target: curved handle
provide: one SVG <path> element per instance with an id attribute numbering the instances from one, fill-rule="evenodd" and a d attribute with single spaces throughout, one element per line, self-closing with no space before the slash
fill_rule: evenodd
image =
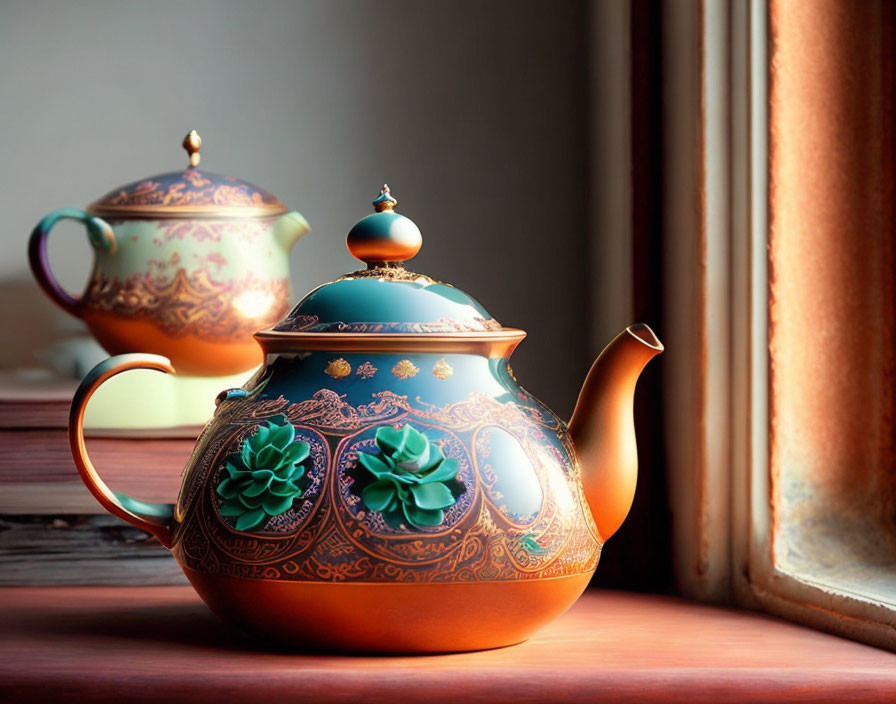
<path id="1" fill-rule="evenodd" d="M 150 354 L 123 354 L 109 358 L 92 369 L 84 379 L 74 395 L 69 418 L 69 437 L 73 458 L 82 479 L 95 498 L 109 512 L 152 534 L 168 549 L 171 545 L 171 527 L 173 520 L 174 504 L 157 504 L 142 502 L 122 493 L 110 490 L 100 477 L 87 454 L 84 435 L 84 417 L 87 403 L 98 387 L 108 379 L 122 372 L 133 369 L 149 369 L 176 373 L 167 358 Z"/>
<path id="2" fill-rule="evenodd" d="M 32 231 L 29 242 L 28 253 L 30 266 L 38 283 L 47 295 L 62 308 L 74 316 L 81 317 L 81 299 L 71 295 L 62 288 L 50 272 L 47 251 L 47 239 L 51 229 L 60 219 L 75 219 L 85 224 L 91 244 L 97 249 L 113 254 L 117 249 L 117 242 L 111 226 L 100 218 L 90 215 L 81 209 L 67 208 L 54 211 L 43 218 Z"/>

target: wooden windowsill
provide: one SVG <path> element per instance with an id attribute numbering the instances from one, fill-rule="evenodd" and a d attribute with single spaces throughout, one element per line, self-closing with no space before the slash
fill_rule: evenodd
<path id="1" fill-rule="evenodd" d="M 524 645 L 492 651 L 434 656 L 370 657 L 287 653 L 271 650 L 218 622 L 189 587 L 14 587 L 0 589 L 0 701 L 142 702 L 311 701 L 381 702 L 570 701 L 668 702 L 673 701 L 896 701 L 896 655 L 751 612 L 695 604 L 677 598 L 616 592 L 589 591 L 568 613 Z"/>

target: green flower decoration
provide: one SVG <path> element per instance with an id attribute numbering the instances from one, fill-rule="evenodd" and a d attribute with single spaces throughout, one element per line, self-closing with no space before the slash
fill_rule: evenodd
<path id="1" fill-rule="evenodd" d="M 295 429 L 290 423 L 276 424 L 269 421 L 267 426 L 259 427 L 255 433 L 243 441 L 240 453 L 231 455 L 225 464 L 228 475 L 217 485 L 216 492 L 222 499 L 219 509 L 222 516 L 235 519 L 234 527 L 238 530 L 250 530 L 266 523 L 270 517 L 282 514 L 290 509 L 295 499 L 301 496 L 310 481 L 301 465 L 309 457 L 310 447 L 307 442 L 295 441 Z"/>
<path id="2" fill-rule="evenodd" d="M 389 426 L 381 426 L 376 430 L 375 441 L 380 455 L 358 452 L 359 464 L 374 477 L 374 481 L 365 487 L 361 494 L 363 502 L 370 510 L 381 512 L 389 524 L 395 526 L 402 518 L 415 527 L 437 526 L 443 522 L 445 509 L 455 504 L 457 498 L 448 483 L 458 486 L 455 480 L 459 467 L 456 458 L 446 458 L 439 447 L 427 439 L 425 435 L 408 424 L 397 430 Z"/>

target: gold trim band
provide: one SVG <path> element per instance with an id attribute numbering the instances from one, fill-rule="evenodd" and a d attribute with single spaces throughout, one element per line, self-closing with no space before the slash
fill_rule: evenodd
<path id="1" fill-rule="evenodd" d="M 266 353 L 276 353 L 319 350 L 334 351 L 401 352 L 476 354 L 490 358 L 507 358 L 526 336 L 526 331 L 513 328 L 504 328 L 500 331 L 445 334 L 331 333 L 301 332 L 278 332 L 271 329 L 260 331 L 254 337 Z"/>
<path id="2" fill-rule="evenodd" d="M 115 206 L 91 204 L 86 210 L 91 215 L 119 219 L 158 219 L 181 218 L 261 218 L 279 215 L 288 212 L 285 206 L 281 205 L 243 207 L 235 206 Z"/>

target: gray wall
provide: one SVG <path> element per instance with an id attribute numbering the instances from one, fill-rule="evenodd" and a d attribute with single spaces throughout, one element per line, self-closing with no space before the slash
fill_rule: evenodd
<path id="1" fill-rule="evenodd" d="M 6 341 L 2 364 L 22 364 L 22 353 L 78 326 L 45 302 L 27 270 L 24 245 L 31 227 L 46 211 L 66 205 L 82 206 L 122 182 L 182 167 L 186 160 L 179 141 L 191 127 L 201 131 L 204 169 L 243 177 L 271 191 L 309 218 L 314 231 L 294 248 L 292 267 L 296 295 L 356 267 L 344 246 L 344 233 L 365 213 L 384 180 L 392 186 L 403 211 L 421 226 L 426 244 L 412 267 L 467 290 L 504 324 L 525 328 L 530 334 L 513 359 L 520 381 L 562 414 L 569 414 L 590 359 L 587 236 L 587 8 L 583 2 L 297 2 L 171 1 L 51 3 L 23 0 L 0 4 L 0 154 L 2 161 L 0 256 L 0 323 L 20 332 Z M 88 274 L 89 252 L 83 235 L 75 225 L 61 225 L 51 240 L 51 257 L 62 281 L 78 290 Z"/>

